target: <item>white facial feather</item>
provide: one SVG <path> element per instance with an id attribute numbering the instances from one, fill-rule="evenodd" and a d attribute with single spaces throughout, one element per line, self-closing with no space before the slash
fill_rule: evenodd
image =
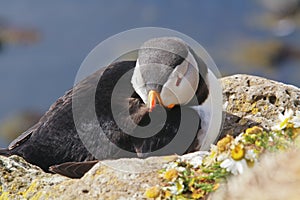
<path id="1" fill-rule="evenodd" d="M 183 61 L 181 65 L 177 66 L 173 72 L 170 75 L 166 83 L 164 84 L 160 95 L 164 105 L 167 106 L 171 104 L 178 104 L 183 105 L 188 103 L 193 97 L 198 86 L 199 80 L 199 73 L 197 63 L 190 51 L 185 61 Z"/>
<path id="2" fill-rule="evenodd" d="M 147 104 L 148 96 L 147 91 L 145 87 L 145 84 L 143 78 L 141 74 L 139 62 L 137 59 L 136 64 L 131 81 L 133 87 L 135 91 L 142 99 L 145 104 Z"/>

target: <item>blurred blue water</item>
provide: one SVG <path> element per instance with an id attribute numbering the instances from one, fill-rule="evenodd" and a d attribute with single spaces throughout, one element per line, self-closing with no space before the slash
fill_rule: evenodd
<path id="1" fill-rule="evenodd" d="M 261 8 L 252 1 L 216 0 L 203 0 L 177 1 L 171 0 L 137 1 L 131 0 L 117 1 L 81 1 L 77 0 L 69 1 L 51 1 L 25 0 L 21 1 L 0 1 L 0 17 L 7 18 L 12 25 L 22 27 L 35 27 L 42 33 L 42 40 L 37 44 L 25 46 L 7 46 L 0 54 L 0 120 L 20 110 L 32 108 L 44 111 L 59 97 L 68 89 L 72 87 L 76 72 L 85 57 L 99 42 L 116 33 L 137 27 L 148 26 L 156 26 L 174 29 L 184 33 L 201 43 L 211 55 L 222 72 L 231 73 L 241 73 L 246 69 L 241 69 L 220 56 L 220 52 L 226 52 L 236 39 L 247 35 L 265 37 L 270 33 L 253 31 L 246 23 L 249 16 L 261 12 Z M 268 76 L 291 83 L 299 84 L 298 76 L 287 80 L 287 76 L 292 78 L 291 68 L 274 74 L 266 74 L 262 71 L 253 71 L 254 74 Z"/>

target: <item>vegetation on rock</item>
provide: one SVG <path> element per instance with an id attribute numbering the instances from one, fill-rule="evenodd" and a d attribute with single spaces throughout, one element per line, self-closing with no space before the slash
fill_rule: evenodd
<path id="1" fill-rule="evenodd" d="M 269 152 L 275 152 L 284 151 L 295 145 L 294 141 L 300 133 L 300 112 L 296 111 L 295 116 L 293 110 L 286 110 L 284 114 L 279 114 L 277 124 L 273 126 L 271 131 L 264 131 L 261 127 L 255 126 L 248 129 L 234 138 L 232 136 L 228 135 L 219 141 L 216 145 L 212 145 L 210 151 L 206 156 L 198 158 L 197 162 L 193 161 L 186 161 L 183 159 L 179 159 L 164 166 L 164 167 L 160 172 L 162 182 L 160 186 L 160 192 L 157 192 L 157 187 L 155 187 L 155 196 L 151 191 L 153 188 L 148 189 L 145 194 L 147 198 L 176 199 L 199 199 L 207 197 L 212 192 L 218 189 L 221 184 L 226 184 L 226 181 L 230 176 L 242 174 L 247 168 L 251 168 L 257 164 L 262 154 Z"/>

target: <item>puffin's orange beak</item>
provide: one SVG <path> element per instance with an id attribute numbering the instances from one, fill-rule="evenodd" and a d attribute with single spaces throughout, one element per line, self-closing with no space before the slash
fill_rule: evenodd
<path id="1" fill-rule="evenodd" d="M 165 108 L 172 109 L 175 105 L 176 104 L 171 104 L 167 106 L 163 104 L 162 100 L 159 93 L 158 92 L 154 90 L 150 90 L 148 94 L 148 104 L 149 112 L 152 112 L 156 105 L 156 100 L 158 100 L 158 103 L 162 106 L 167 107 Z"/>
<path id="2" fill-rule="evenodd" d="M 167 106 L 167 108 L 172 109 L 175 105 L 176 104 L 171 104 Z"/>
<path id="3" fill-rule="evenodd" d="M 162 105 L 163 105 L 161 99 L 160 95 L 157 91 L 153 90 L 150 90 L 148 94 L 148 104 L 149 112 L 153 112 L 151 111 L 155 108 L 156 104 L 156 100 L 158 100 L 159 104 Z"/>

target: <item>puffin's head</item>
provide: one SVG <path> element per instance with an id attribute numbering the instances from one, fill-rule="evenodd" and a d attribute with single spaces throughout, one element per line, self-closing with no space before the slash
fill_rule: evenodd
<path id="1" fill-rule="evenodd" d="M 170 109 L 177 105 L 183 105 L 188 103 L 193 97 L 198 87 L 200 75 L 199 71 L 199 67 L 194 54 L 184 41 L 178 38 L 172 37 L 163 37 L 149 40 L 144 43 L 139 50 L 138 57 L 131 82 L 135 91 L 142 99 L 151 112 L 157 103 Z"/>

